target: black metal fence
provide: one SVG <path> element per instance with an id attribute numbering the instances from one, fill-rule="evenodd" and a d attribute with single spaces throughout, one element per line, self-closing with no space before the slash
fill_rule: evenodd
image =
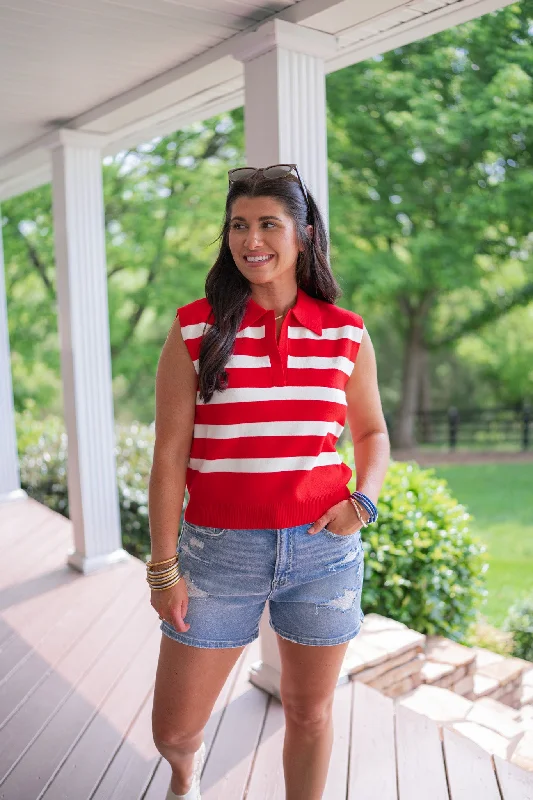
<path id="1" fill-rule="evenodd" d="M 417 445 L 432 445 L 436 447 L 447 447 L 452 450 L 462 446 L 489 449 L 510 449 L 527 451 L 531 444 L 531 431 L 533 415 L 531 404 L 525 403 L 520 406 L 506 407 L 459 409 L 454 407 L 418 413 L 415 428 Z"/>

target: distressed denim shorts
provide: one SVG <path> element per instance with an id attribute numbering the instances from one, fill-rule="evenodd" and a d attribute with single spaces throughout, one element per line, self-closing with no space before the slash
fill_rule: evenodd
<path id="1" fill-rule="evenodd" d="M 361 597 L 364 568 L 364 553 L 360 532 L 349 535 L 335 534 L 325 528 L 312 535 L 307 533 L 313 522 L 288 528 L 274 529 L 232 529 L 200 526 L 184 520 L 178 540 L 180 569 L 187 586 L 189 599 L 185 620 L 191 627 L 185 632 L 179 632 L 165 620 L 160 625 L 161 631 L 170 638 L 189 645 L 206 648 L 227 648 L 247 645 L 258 637 L 260 619 L 268 599 L 270 613 L 269 624 L 281 637 L 300 644 L 320 646 L 344 643 L 356 636 L 362 623 Z"/>

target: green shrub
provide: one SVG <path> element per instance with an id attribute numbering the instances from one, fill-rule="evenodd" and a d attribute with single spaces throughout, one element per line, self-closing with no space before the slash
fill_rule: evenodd
<path id="1" fill-rule="evenodd" d="M 62 420 L 56 417 L 50 416 L 43 420 L 33 420 L 29 412 L 17 414 L 17 432 L 20 454 L 21 487 L 33 498 L 65 516 L 69 517 L 67 482 L 67 439 Z M 123 548 L 142 559 L 150 553 L 150 537 L 147 507 L 148 484 L 154 445 L 154 427 L 136 423 L 129 425 L 115 425 L 117 476 Z M 22 442 L 25 446 L 25 451 L 20 447 Z"/>
<path id="2" fill-rule="evenodd" d="M 28 411 L 16 414 L 17 439 L 20 456 L 19 460 L 21 485 L 28 495 L 52 509 L 68 517 L 67 466 L 67 438 L 62 420 L 54 415 L 42 420 L 34 420 Z"/>
<path id="3" fill-rule="evenodd" d="M 531 661 L 533 661 L 533 594 L 521 598 L 512 605 L 504 622 L 504 630 L 512 633 L 513 639 L 513 645 L 512 654 L 517 657 Z"/>
<path id="4" fill-rule="evenodd" d="M 443 635 L 461 641 L 473 622 L 486 595 L 484 575 L 488 567 L 484 547 L 469 529 L 471 518 L 466 509 L 451 496 L 446 481 L 436 478 L 434 469 L 422 469 L 414 462 L 391 462 L 380 497 L 378 522 L 361 531 L 366 563 L 362 603 L 364 613 L 375 612 L 395 619 L 423 633 Z M 353 445 L 347 443 L 338 449 L 342 459 L 354 468 Z M 355 477 L 348 488 L 355 490 Z"/>

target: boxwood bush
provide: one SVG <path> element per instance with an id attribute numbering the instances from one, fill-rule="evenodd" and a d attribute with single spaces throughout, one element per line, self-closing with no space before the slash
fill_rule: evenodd
<path id="1" fill-rule="evenodd" d="M 470 514 L 451 495 L 445 481 L 436 478 L 433 470 L 420 468 L 416 463 L 391 462 L 379 502 L 379 521 L 362 531 L 366 565 L 362 604 L 365 613 L 376 612 L 396 619 L 423 633 L 444 635 L 459 640 L 463 639 L 485 596 L 484 575 L 487 568 L 485 549 L 470 531 Z M 151 550 L 147 509 L 148 482 L 154 448 L 154 427 L 136 423 L 129 425 L 116 425 L 116 454 L 123 547 L 134 555 L 145 559 Z M 67 441 L 62 421 L 55 417 L 33 422 L 30 412 L 17 415 L 22 486 L 32 497 L 68 517 L 68 501 L 66 467 Z M 353 445 L 348 442 L 337 447 L 341 457 L 354 469 Z M 349 488 L 355 489 L 355 477 Z M 189 499 L 186 491 L 184 507 Z"/>
<path id="2" fill-rule="evenodd" d="M 522 597 L 514 603 L 509 609 L 508 614 L 504 622 L 504 629 L 512 634 L 513 640 L 512 655 L 533 662 L 533 594 Z"/>
<path id="3" fill-rule="evenodd" d="M 123 548 L 132 554 L 145 560 L 150 551 L 150 538 L 147 508 L 148 484 L 154 446 L 154 427 L 134 422 L 130 425 L 119 424 L 115 425 L 117 476 Z M 67 438 L 62 420 L 53 416 L 38 421 L 32 420 L 30 412 L 24 412 L 16 417 L 20 456 L 21 487 L 33 498 L 65 516 L 69 517 L 67 482 Z M 23 452 L 21 442 L 25 448 Z"/>
<path id="4" fill-rule="evenodd" d="M 436 478 L 434 469 L 423 469 L 414 462 L 391 462 L 379 501 L 379 520 L 361 532 L 365 554 L 365 572 L 362 606 L 365 613 L 375 612 L 396 619 L 423 633 L 443 635 L 462 642 L 486 597 L 485 576 L 488 565 L 486 548 L 470 531 L 471 515 L 452 496 L 445 480 Z M 348 443 L 338 448 L 342 458 L 354 469 L 353 446 Z M 355 487 L 355 477 L 348 487 L 353 491 Z"/>

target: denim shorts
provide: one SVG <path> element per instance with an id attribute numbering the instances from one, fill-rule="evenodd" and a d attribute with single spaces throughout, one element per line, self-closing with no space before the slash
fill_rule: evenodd
<path id="1" fill-rule="evenodd" d="M 364 567 L 364 553 L 360 532 L 347 535 L 336 534 L 325 528 L 313 534 L 306 533 L 314 521 L 289 528 L 273 529 L 232 529 L 200 526 L 184 520 L 178 540 L 180 569 L 187 586 L 189 599 L 185 620 L 191 627 L 185 632 L 179 632 L 165 620 L 160 625 L 161 631 L 174 640 L 197 647 L 210 648 L 227 648 L 247 645 L 258 637 L 260 621 L 267 599 L 269 603 L 269 624 L 281 637 L 300 644 L 320 646 L 344 643 L 356 636 L 363 620 L 361 601 Z"/>

